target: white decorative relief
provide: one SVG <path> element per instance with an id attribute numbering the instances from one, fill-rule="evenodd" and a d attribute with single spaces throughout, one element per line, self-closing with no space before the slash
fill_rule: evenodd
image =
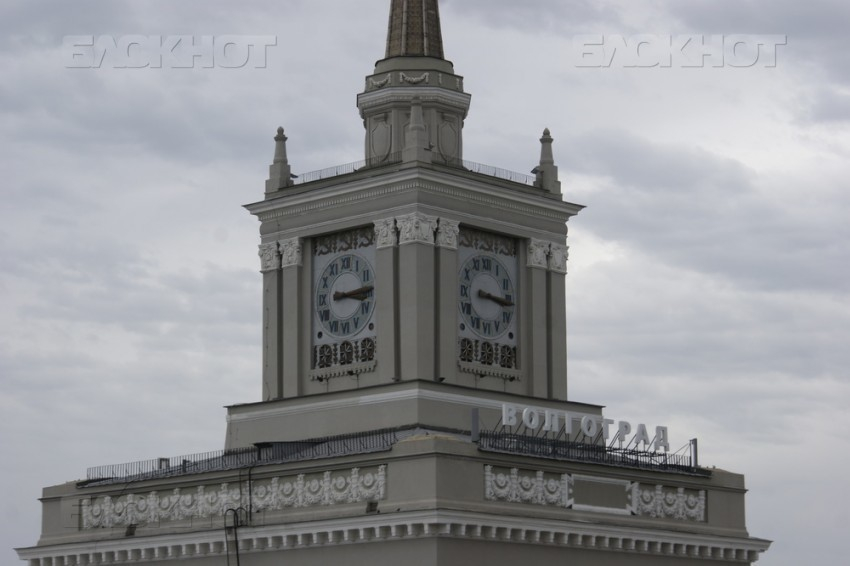
<path id="1" fill-rule="evenodd" d="M 530 239 L 528 245 L 528 266 L 531 267 L 547 269 L 549 265 L 548 262 L 548 256 L 550 247 L 550 243 L 545 241 L 534 239 Z"/>
<path id="2" fill-rule="evenodd" d="M 567 273 L 567 265 L 569 254 L 569 247 L 565 245 L 554 243 L 550 244 L 549 267 L 550 270 L 558 273 L 565 274 Z"/>
<path id="3" fill-rule="evenodd" d="M 421 75 L 422 76 L 416 77 L 410 76 L 404 73 L 405 72 L 400 72 L 399 77 L 401 81 L 406 83 L 415 85 L 424 82 L 427 84 L 430 82 L 430 73 L 426 72 Z"/>
<path id="4" fill-rule="evenodd" d="M 399 244 L 418 243 L 435 244 L 435 233 L 437 226 L 437 218 L 417 212 L 398 217 L 396 220 L 399 230 Z"/>
<path id="5" fill-rule="evenodd" d="M 279 241 L 281 256 L 281 264 L 283 268 L 295 266 L 300 266 L 302 263 L 302 246 L 300 238 L 293 238 L 291 239 Z"/>
<path id="6" fill-rule="evenodd" d="M 631 510 L 634 514 L 660 518 L 670 518 L 680 520 L 699 522 L 705 522 L 706 499 L 705 490 L 687 490 L 683 488 L 675 488 L 658 485 L 654 486 L 643 486 L 639 483 L 632 483 L 631 488 L 632 499 Z"/>
<path id="7" fill-rule="evenodd" d="M 386 248 L 395 246 L 397 242 L 396 232 L 395 218 L 385 218 L 374 223 L 375 228 L 376 244 L 378 249 Z"/>
<path id="8" fill-rule="evenodd" d="M 391 79 L 391 75 L 392 74 L 388 73 L 383 80 L 378 81 L 371 77 L 368 80 L 371 87 L 378 89 L 382 88 L 390 83 Z"/>
<path id="9" fill-rule="evenodd" d="M 503 472 L 494 472 L 493 466 L 487 465 L 485 469 L 485 498 L 492 501 L 505 501 L 515 503 L 526 503 L 538 505 L 551 505 L 567 508 L 572 505 L 572 479 L 567 473 L 559 476 L 541 471 L 533 472 L 521 472 L 516 468 Z"/>
<path id="10" fill-rule="evenodd" d="M 259 244 L 259 255 L 261 262 L 261 272 L 265 273 L 274 271 L 280 268 L 280 257 L 278 253 L 278 247 L 276 243 Z"/>
<path id="11" fill-rule="evenodd" d="M 490 501 L 500 501 L 548 506 L 615 514 L 629 514 L 686 521 L 706 522 L 706 491 L 690 490 L 659 485 L 643 486 L 639 483 L 623 482 L 630 502 L 625 509 L 576 505 L 575 501 L 577 481 L 618 484 L 619 480 L 564 474 L 558 475 L 541 471 L 530 471 L 513 468 L 509 470 L 496 471 L 489 465 L 485 467 L 485 498 Z"/>
<path id="12" fill-rule="evenodd" d="M 458 250 L 459 222 L 443 218 L 440 218 L 437 232 L 436 241 L 437 246 L 450 249 Z"/>
<path id="13" fill-rule="evenodd" d="M 327 471 L 323 473 L 255 481 L 250 489 L 247 482 L 233 486 L 227 483 L 217 486 L 198 486 L 193 489 L 175 489 L 168 493 L 129 494 L 116 497 L 107 496 L 82 501 L 83 529 L 121 527 L 193 519 L 221 517 L 227 509 L 252 506 L 255 511 L 324 506 L 384 500 L 386 488 L 386 466 L 382 465 L 364 473 L 358 467 L 344 473 Z M 248 501 L 249 493 L 253 494 L 252 502 Z"/>

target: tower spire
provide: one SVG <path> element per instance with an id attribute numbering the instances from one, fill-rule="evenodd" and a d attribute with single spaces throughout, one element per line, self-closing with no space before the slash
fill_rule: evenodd
<path id="1" fill-rule="evenodd" d="M 438 3 L 438 0 L 392 0 L 388 29 L 386 53 L 386 58 L 420 56 L 444 59 Z"/>

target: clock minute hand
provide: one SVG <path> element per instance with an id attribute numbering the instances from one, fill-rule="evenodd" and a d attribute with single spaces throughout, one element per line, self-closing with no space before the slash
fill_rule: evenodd
<path id="1" fill-rule="evenodd" d="M 368 293 L 373 290 L 374 287 L 372 285 L 368 285 L 353 290 L 344 292 L 338 291 L 334 293 L 333 298 L 336 301 L 348 298 L 356 299 L 362 301 L 368 297 Z"/>
<path id="2" fill-rule="evenodd" d="M 478 294 L 479 297 L 488 299 L 493 301 L 502 306 L 508 307 L 509 306 L 514 306 L 513 302 L 504 298 L 492 294 L 483 290 L 484 289 L 479 289 Z"/>

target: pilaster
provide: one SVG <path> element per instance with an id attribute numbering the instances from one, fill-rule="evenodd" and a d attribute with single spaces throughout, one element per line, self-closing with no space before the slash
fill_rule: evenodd
<path id="1" fill-rule="evenodd" d="M 457 290 L 459 222 L 440 217 L 436 235 L 437 257 L 437 282 L 436 286 L 437 298 L 437 378 L 441 380 L 449 379 L 457 373 L 457 308 L 458 294 Z"/>
<path id="2" fill-rule="evenodd" d="M 280 344 L 283 365 L 282 372 L 283 390 L 281 395 L 285 398 L 295 397 L 301 394 L 300 380 L 306 367 L 299 353 L 303 350 L 301 346 L 304 334 L 301 330 L 303 317 L 301 272 L 302 264 L 302 243 L 300 237 L 278 241 L 281 257 L 281 266 L 282 282 L 280 299 L 282 306 L 282 338 Z"/>
<path id="3" fill-rule="evenodd" d="M 280 300 L 282 295 L 282 276 L 280 268 L 281 261 L 277 242 L 259 245 L 259 253 L 263 278 L 263 337 L 262 364 L 263 386 L 262 390 L 263 400 L 277 399 L 282 397 L 282 353 L 279 347 L 282 333 L 282 313 Z"/>
<path id="4" fill-rule="evenodd" d="M 549 398 L 549 389 L 550 369 L 548 333 L 549 324 L 548 259 L 549 243 L 542 240 L 532 239 L 528 241 L 527 259 L 527 273 L 528 287 L 526 296 L 528 307 L 528 328 L 530 343 L 530 348 L 525 364 L 528 369 L 530 389 L 528 393 L 534 397 Z"/>
<path id="5" fill-rule="evenodd" d="M 398 280 L 397 276 L 398 258 L 398 239 L 395 218 L 385 218 L 374 223 L 376 236 L 376 288 L 380 298 L 376 302 L 375 316 L 377 328 L 376 351 L 377 361 L 376 370 L 380 382 L 399 380 L 398 333 Z"/>
<path id="6" fill-rule="evenodd" d="M 550 310 L 549 323 L 549 329 L 550 373 L 550 398 L 561 400 L 567 400 L 567 386 L 568 382 L 567 367 L 567 339 L 566 316 L 566 303 L 566 281 L 568 250 L 568 246 L 557 243 L 551 243 L 548 261 L 548 285 Z"/>
<path id="7" fill-rule="evenodd" d="M 422 379 L 431 380 L 436 378 L 435 360 L 436 356 L 435 295 L 435 234 L 437 227 L 437 218 L 416 212 L 396 218 L 399 234 L 399 343 L 401 376 L 402 380 Z"/>

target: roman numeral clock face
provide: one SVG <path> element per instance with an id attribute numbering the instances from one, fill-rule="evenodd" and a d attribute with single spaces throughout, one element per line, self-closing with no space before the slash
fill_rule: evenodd
<path id="1" fill-rule="evenodd" d="M 516 371 L 518 367 L 518 297 L 517 293 L 518 275 L 516 241 L 508 237 L 462 227 L 459 234 L 458 261 L 458 357 L 462 370 L 485 374 L 506 376 L 505 371 Z"/>
<path id="2" fill-rule="evenodd" d="M 471 256 L 461 267 L 459 281 L 459 307 L 463 323 L 471 332 L 485 339 L 497 339 L 502 337 L 512 329 L 515 309 L 515 292 L 510 270 L 497 257 L 483 254 Z"/>
<path id="3" fill-rule="evenodd" d="M 332 259 L 320 274 L 317 281 L 316 298 L 317 317 L 322 329 L 333 337 L 341 338 L 355 335 L 367 327 L 371 319 L 374 305 L 374 273 L 371 264 L 363 257 L 353 254 L 345 254 Z"/>
<path id="4" fill-rule="evenodd" d="M 350 366 L 374 363 L 376 350 L 375 311 L 376 298 L 374 265 L 375 259 L 374 228 L 364 228 L 316 238 L 313 245 L 313 321 L 312 329 L 313 370 L 321 370 L 318 377 L 328 377 L 333 368 L 350 370 Z"/>

